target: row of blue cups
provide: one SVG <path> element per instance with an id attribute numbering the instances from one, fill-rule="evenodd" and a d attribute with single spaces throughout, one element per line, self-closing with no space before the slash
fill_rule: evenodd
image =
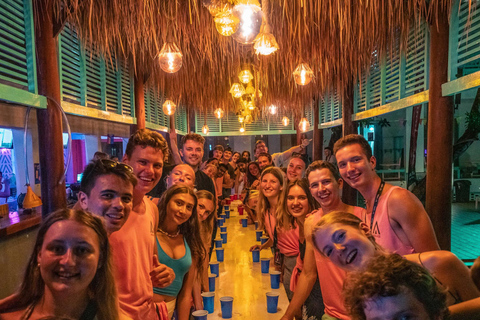
<path id="1" fill-rule="evenodd" d="M 207 320 L 207 314 L 210 314 L 214 312 L 215 296 L 215 292 L 203 292 L 201 295 L 203 300 L 204 310 L 199 310 L 192 313 L 195 320 Z M 221 310 L 222 314 L 222 318 L 227 319 L 232 318 L 233 302 L 234 298 L 229 296 L 225 296 L 220 298 Z M 268 310 L 268 303 L 267 308 Z"/>

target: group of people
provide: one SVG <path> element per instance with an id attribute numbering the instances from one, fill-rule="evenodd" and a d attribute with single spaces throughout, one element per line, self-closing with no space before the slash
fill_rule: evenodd
<path id="1" fill-rule="evenodd" d="M 103 158 L 93 160 L 84 170 L 77 202 L 72 209 L 63 209 L 52 213 L 43 221 L 19 291 L 0 301 L 0 319 L 37 319 L 48 318 L 71 319 L 189 319 L 192 310 L 203 309 L 201 291 L 208 291 L 208 265 L 216 232 L 216 216 L 230 194 L 241 195 L 251 223 L 256 221 L 270 238 L 263 245 L 252 245 L 251 250 L 272 249 L 275 267 L 282 272 L 283 284 L 290 303 L 282 319 L 445 319 L 450 312 L 452 319 L 479 319 L 480 292 L 471 279 L 469 269 L 450 252 L 440 250 L 430 221 L 421 203 L 407 190 L 385 183 L 375 172 L 376 161 L 366 140 L 359 135 L 349 135 L 336 142 L 333 153 L 324 152 L 329 161 L 316 161 L 307 166 L 304 149 L 310 141 L 306 140 L 284 152 L 270 155 L 264 140 L 256 142 L 252 160 L 248 151 L 241 153 L 216 145 L 211 158 L 203 162 L 205 139 L 194 132 L 183 136 L 178 149 L 175 134 L 170 134 L 170 150 L 165 139 L 159 133 L 142 129 L 131 135 L 121 162 Z M 366 200 L 366 209 L 345 204 L 341 198 L 344 182 L 358 190 Z M 170 154 L 174 164 L 167 165 L 165 160 Z"/>

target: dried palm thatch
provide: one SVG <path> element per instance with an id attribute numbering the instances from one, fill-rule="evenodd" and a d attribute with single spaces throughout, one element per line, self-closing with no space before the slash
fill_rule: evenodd
<path id="1" fill-rule="evenodd" d="M 252 64 L 258 89 L 262 90 L 263 98 L 256 103 L 260 107 L 274 103 L 280 107 L 300 113 L 303 107 L 311 103 L 312 99 L 333 90 L 341 94 L 370 66 L 373 51 L 382 56 L 400 39 L 400 50 L 405 50 L 409 30 L 425 20 L 432 24 L 436 23 L 439 14 L 449 14 L 453 0 L 263 0 L 262 9 L 281 50 L 270 56 L 255 56 L 251 45 L 246 46 L 237 43 L 230 37 L 223 37 L 216 31 L 212 16 L 199 0 L 50 0 L 55 7 L 58 15 L 62 10 L 68 11 L 68 22 L 75 26 L 83 42 L 107 57 L 115 56 L 131 64 L 137 75 L 150 75 L 146 86 L 154 86 L 168 97 L 198 111 L 222 107 L 226 110 L 235 108 L 234 100 L 228 92 L 243 64 Z M 183 67 L 176 74 L 166 74 L 159 67 L 155 59 L 167 37 L 173 37 L 184 54 Z M 300 62 L 307 62 L 314 71 L 316 80 L 307 86 L 299 88 L 294 81 L 291 73 Z M 207 0 L 224 3 L 228 0 Z"/>

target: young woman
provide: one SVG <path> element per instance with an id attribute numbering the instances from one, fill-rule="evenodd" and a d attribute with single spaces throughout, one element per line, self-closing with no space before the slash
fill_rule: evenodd
<path id="1" fill-rule="evenodd" d="M 284 226 L 298 226 L 299 234 L 299 249 L 300 253 L 297 258 L 295 267 L 293 271 L 290 286 L 291 291 L 294 292 L 296 288 L 298 278 L 303 270 L 306 246 L 305 229 L 305 221 L 308 214 L 320 207 L 312 196 L 309 190 L 308 180 L 304 179 L 299 179 L 289 183 L 285 190 L 285 196 L 279 209 L 281 213 Z M 320 319 L 324 313 L 324 307 L 320 285 L 318 279 L 315 274 L 316 281 L 314 285 L 302 307 L 302 319 L 315 320 Z"/>
<path id="2" fill-rule="evenodd" d="M 373 256 L 390 254 L 377 244 L 367 225 L 356 216 L 343 212 L 336 211 L 328 214 L 321 218 L 313 229 L 312 235 L 315 247 L 322 254 L 330 259 L 334 264 L 347 271 L 362 270 Z M 451 252 L 439 250 L 405 255 L 404 258 L 422 266 L 432 274 L 440 286 L 447 290 L 447 305 L 452 305 L 464 301 L 480 297 L 480 293 L 471 279 L 468 268 Z"/>
<path id="3" fill-rule="evenodd" d="M 106 231 L 100 218 L 82 210 L 61 209 L 50 214 L 40 226 L 34 248 L 29 260 L 23 281 L 18 292 L 0 303 L 0 319 L 12 319 L 66 318 L 71 319 L 96 319 L 100 320 L 119 319 L 119 313 L 117 296 L 110 259 L 110 249 Z"/>
<path id="4" fill-rule="evenodd" d="M 253 189 L 257 189 L 259 188 L 260 180 L 259 180 L 261 172 L 260 168 L 257 162 L 250 162 L 247 167 L 247 173 L 246 175 L 247 179 L 246 184 L 246 188 Z"/>
<path id="5" fill-rule="evenodd" d="M 257 208 L 259 196 L 259 191 L 257 190 L 249 190 L 246 195 L 244 201 L 243 200 L 245 211 L 247 212 L 248 218 L 248 224 L 252 224 L 256 221 L 258 221 L 257 218 Z"/>
<path id="6" fill-rule="evenodd" d="M 154 302 L 166 302 L 169 318 L 171 318 L 176 307 L 178 320 L 189 320 L 193 287 L 195 278 L 203 272 L 203 263 L 205 256 L 205 250 L 201 240 L 197 211 L 197 199 L 191 187 L 180 184 L 168 188 L 161 198 L 158 206 L 159 212 L 159 226 L 157 232 L 157 244 L 158 260 L 175 271 L 175 279 L 170 286 L 163 288 L 154 288 Z M 196 299 L 196 308 L 200 307 Z"/>
<path id="7" fill-rule="evenodd" d="M 294 226 L 284 225 L 282 217 L 279 214 L 278 206 L 280 200 L 283 196 L 283 190 L 285 182 L 284 174 L 279 168 L 273 167 L 267 167 L 262 173 L 260 180 L 260 191 L 258 207 L 258 214 L 259 228 L 266 230 L 269 236 L 269 240 L 262 245 L 255 245 L 250 248 L 250 251 L 257 249 L 262 250 L 273 246 L 275 257 L 275 264 L 280 267 L 283 274 L 283 282 L 289 301 L 294 296 L 290 289 L 290 280 L 293 269 L 296 263 L 296 259 L 299 253 L 299 245 L 298 240 L 299 236 L 298 229 Z"/>
<path id="8" fill-rule="evenodd" d="M 243 151 L 242 154 L 242 158 L 246 159 L 248 164 L 249 162 L 250 164 L 251 160 L 250 156 L 251 156 L 249 151 Z"/>

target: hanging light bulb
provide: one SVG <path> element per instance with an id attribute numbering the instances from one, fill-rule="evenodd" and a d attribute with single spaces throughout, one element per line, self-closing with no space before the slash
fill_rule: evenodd
<path id="1" fill-rule="evenodd" d="M 256 37 L 254 41 L 255 41 L 254 48 L 257 55 L 259 54 L 264 55 L 269 55 L 273 53 L 279 49 L 279 47 L 274 36 L 273 35 L 270 30 L 270 27 L 267 23 L 263 28 L 263 29 Z"/>
<path id="2" fill-rule="evenodd" d="M 252 115 L 251 114 L 247 114 L 245 117 L 244 123 L 247 124 L 248 124 L 252 123 L 253 119 Z"/>
<path id="3" fill-rule="evenodd" d="M 246 90 L 245 88 L 245 93 L 243 94 L 248 94 L 253 95 L 255 93 L 255 89 L 251 83 L 252 82 L 248 83 Z"/>
<path id="4" fill-rule="evenodd" d="M 218 108 L 217 109 L 216 108 L 214 112 L 215 116 L 219 119 L 222 118 L 224 114 L 224 110 L 222 108 Z"/>
<path id="5" fill-rule="evenodd" d="M 309 128 L 310 125 L 309 122 L 306 118 L 302 118 L 299 123 L 299 128 L 302 132 L 306 132 Z"/>
<path id="6" fill-rule="evenodd" d="M 311 82 L 314 76 L 312 69 L 306 63 L 302 63 L 298 65 L 293 73 L 294 78 L 295 82 L 299 85 L 306 85 Z"/>
<path id="7" fill-rule="evenodd" d="M 173 115 L 175 113 L 176 107 L 176 106 L 174 102 L 170 100 L 166 100 L 163 105 L 163 112 L 167 115 Z"/>
<path id="8" fill-rule="evenodd" d="M 271 105 L 268 109 L 270 114 L 273 115 L 275 115 L 277 112 L 277 107 L 275 105 Z"/>
<path id="9" fill-rule="evenodd" d="M 255 105 L 253 102 L 254 101 L 249 101 L 247 104 L 247 106 L 249 110 L 254 110 L 256 106 Z"/>
<path id="10" fill-rule="evenodd" d="M 182 66 L 183 60 L 183 56 L 180 50 L 177 45 L 173 42 L 166 42 L 163 46 L 159 54 L 159 60 L 160 66 L 162 70 L 168 73 L 174 73 L 178 71 Z"/>
<path id="11" fill-rule="evenodd" d="M 242 125 L 239 130 L 242 134 L 243 133 L 245 132 L 245 129 Z"/>
<path id="12" fill-rule="evenodd" d="M 243 85 L 238 83 L 234 83 L 231 88 L 229 92 L 231 93 L 234 98 L 241 98 L 245 91 L 245 89 Z"/>
<path id="13" fill-rule="evenodd" d="M 241 82 L 245 84 L 249 83 L 253 78 L 253 76 L 249 69 L 244 69 L 239 73 L 238 77 Z"/>
<path id="14" fill-rule="evenodd" d="M 285 116 L 282 118 L 282 122 L 284 126 L 288 126 L 290 121 L 288 117 Z"/>
<path id="15" fill-rule="evenodd" d="M 208 125 L 205 124 L 202 128 L 202 132 L 205 136 L 206 135 L 209 133 L 209 129 Z"/>
<path id="16" fill-rule="evenodd" d="M 243 123 L 245 119 L 246 118 L 242 115 L 238 116 L 238 119 L 240 123 Z"/>
<path id="17" fill-rule="evenodd" d="M 262 21 L 262 12 L 259 4 L 257 0 L 239 0 L 233 9 L 233 15 L 239 19 L 238 30 L 233 34 L 233 38 L 238 42 L 244 44 L 251 44 L 259 32 L 261 27 Z"/>
<path id="18" fill-rule="evenodd" d="M 227 7 L 217 14 L 214 19 L 216 29 L 221 35 L 226 36 L 230 36 L 234 34 L 238 29 L 238 25 L 240 21 L 237 16 L 233 15 L 232 9 Z"/>

